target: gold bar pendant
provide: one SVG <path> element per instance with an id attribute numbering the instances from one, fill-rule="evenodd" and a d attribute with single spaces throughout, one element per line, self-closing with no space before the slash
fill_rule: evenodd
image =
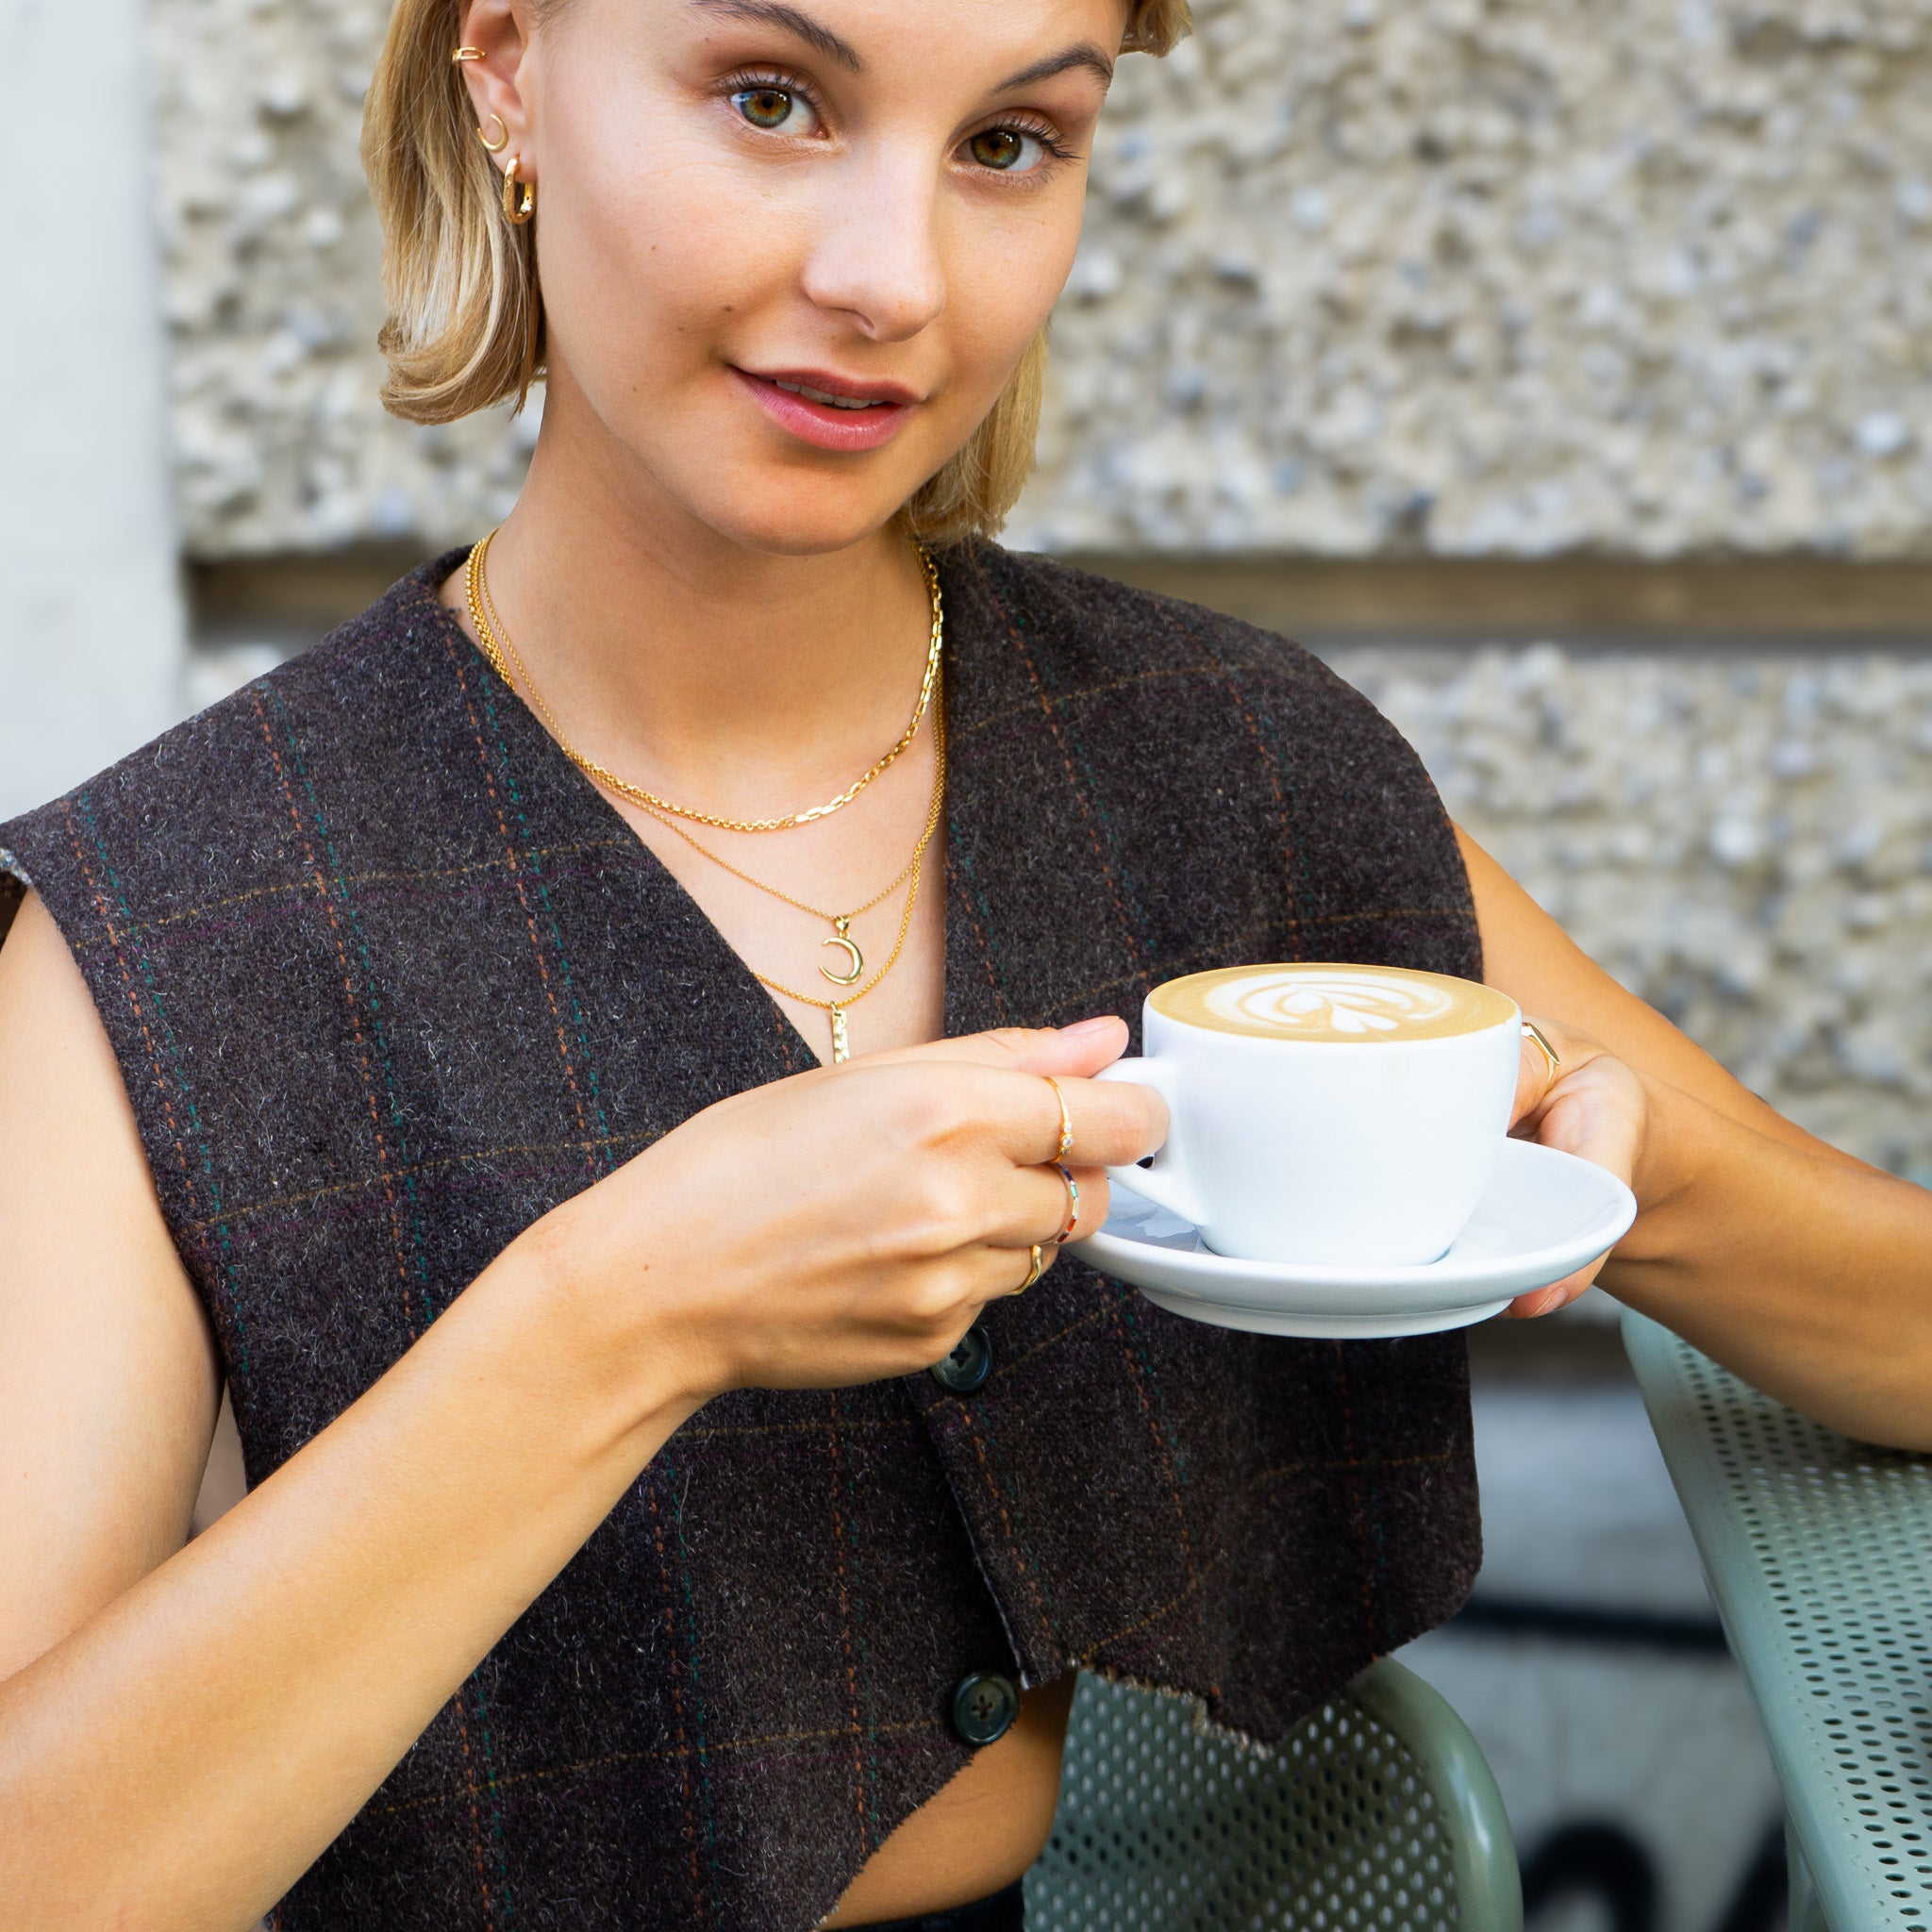
<path id="1" fill-rule="evenodd" d="M 837 1064 L 848 1061 L 850 1055 L 845 1011 L 835 1005 L 829 1008 L 832 1028 L 833 1062 Z"/>

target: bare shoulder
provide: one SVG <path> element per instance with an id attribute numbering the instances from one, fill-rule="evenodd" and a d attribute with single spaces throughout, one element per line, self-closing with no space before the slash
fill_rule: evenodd
<path id="1" fill-rule="evenodd" d="M 155 1567 L 183 1542 L 214 1422 L 219 1385 L 211 1338 L 164 1224 L 113 1052 L 82 976 L 46 908 L 27 894 L 0 946 L 0 1475 L 8 1483 L 8 1561 L 0 1567 L 0 1678 L 29 1661 Z"/>

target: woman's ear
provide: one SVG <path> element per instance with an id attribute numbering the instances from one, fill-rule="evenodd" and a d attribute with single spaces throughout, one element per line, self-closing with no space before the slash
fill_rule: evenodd
<path id="1" fill-rule="evenodd" d="M 522 180 L 533 183 L 537 174 L 526 102 L 520 87 L 524 58 L 529 43 L 529 0 L 469 0 L 459 12 L 460 41 L 451 57 L 459 59 L 480 138 L 501 169 L 516 158 Z"/>

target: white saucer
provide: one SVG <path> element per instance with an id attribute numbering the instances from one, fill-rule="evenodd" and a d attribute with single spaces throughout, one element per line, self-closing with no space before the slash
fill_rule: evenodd
<path id="1" fill-rule="evenodd" d="M 1102 1274 L 1133 1283 L 1158 1307 L 1205 1323 L 1251 1332 L 1321 1339 L 1357 1339 L 1426 1334 L 1473 1324 L 1501 1312 L 1515 1296 L 1559 1280 L 1614 1245 L 1636 1218 L 1636 1201 L 1623 1182 L 1590 1162 L 1531 1142 L 1506 1141 L 1492 1178 L 1469 1224 L 1445 1256 L 1427 1265 L 1381 1268 L 1241 1260 L 1211 1253 L 1192 1225 L 1116 1185 L 1108 1221 L 1096 1234 L 1069 1250 Z"/>

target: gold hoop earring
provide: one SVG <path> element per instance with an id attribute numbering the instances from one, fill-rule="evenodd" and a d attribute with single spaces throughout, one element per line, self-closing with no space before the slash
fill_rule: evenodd
<path id="1" fill-rule="evenodd" d="M 536 200 L 536 184 L 519 182 L 520 158 L 513 156 L 505 173 L 502 190 L 503 213 L 512 225 L 525 225 L 533 218 Z"/>
<path id="2" fill-rule="evenodd" d="M 482 126 L 477 127 L 478 139 L 487 151 L 493 155 L 502 152 L 508 143 L 508 130 L 500 116 L 491 113 L 487 119 L 495 123 L 499 130 L 498 139 L 493 142 L 488 138 Z"/>
<path id="3" fill-rule="evenodd" d="M 450 58 L 453 65 L 483 60 L 486 57 L 484 50 L 471 45 L 459 45 L 453 52 Z"/>

